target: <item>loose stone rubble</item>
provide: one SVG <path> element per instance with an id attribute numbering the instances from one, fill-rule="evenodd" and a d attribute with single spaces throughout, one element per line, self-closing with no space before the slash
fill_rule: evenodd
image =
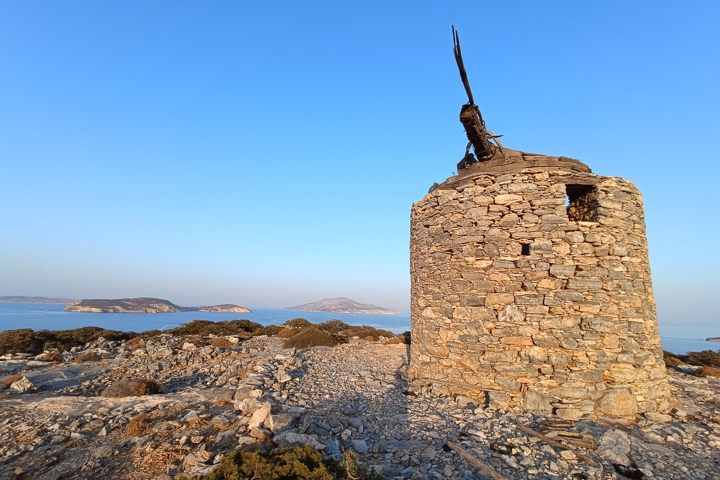
<path id="1" fill-rule="evenodd" d="M 720 471 L 720 438 L 719 381 L 674 372 L 669 377 L 674 393 L 671 421 L 659 424 L 646 420 L 630 427 L 585 421 L 570 422 L 548 414 L 507 413 L 464 396 L 439 396 L 432 388 L 408 390 L 408 346 L 355 340 L 339 346 L 296 350 L 283 348 L 281 338 L 257 337 L 247 340 L 227 336 L 213 346 L 206 339 L 178 338 L 166 335 L 148 339 L 141 348 L 129 349 L 127 343 L 100 340 L 63 355 L 63 363 L 50 364 L 21 356 L 0 358 L 0 377 L 20 373 L 37 389 L 33 391 L 2 390 L 6 398 L 0 401 L 0 478 L 16 479 L 111 478 L 140 480 L 206 473 L 231 450 L 265 441 L 280 445 L 312 444 L 327 456 L 339 458 L 344 450 L 353 450 L 361 464 L 391 479 L 480 479 L 489 478 L 447 445 L 454 443 L 506 478 L 582 479 L 620 479 L 618 471 L 658 479 L 711 479 Z M 135 397 L 106 398 L 97 395 L 110 384 L 122 378 L 149 378 L 162 384 L 163 394 Z M 555 439 L 568 438 L 576 444 L 558 448 L 518 428 L 524 425 Z M 73 360 L 87 350 L 100 354 L 102 361 L 75 364 Z"/>

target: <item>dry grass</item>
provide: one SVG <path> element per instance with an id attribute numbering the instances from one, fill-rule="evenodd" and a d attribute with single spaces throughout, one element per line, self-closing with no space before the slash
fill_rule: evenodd
<path id="1" fill-rule="evenodd" d="M 228 348 L 228 349 L 233 347 L 233 343 L 228 339 L 224 337 L 215 337 L 217 338 L 212 338 L 207 342 L 212 346 L 224 348 Z"/>
<path id="2" fill-rule="evenodd" d="M 5 389 L 9 388 L 12 384 L 21 379 L 22 379 L 22 375 L 16 374 L 5 377 L 0 383 Z"/>
<path id="3" fill-rule="evenodd" d="M 131 438 L 140 436 L 144 435 L 150 431 L 150 424 L 148 420 L 148 416 L 145 414 L 141 414 L 130 419 L 125 429 L 125 435 L 127 438 Z"/>
<path id="4" fill-rule="evenodd" d="M 147 379 L 122 379 L 106 387 L 100 395 L 104 397 L 116 397 L 141 396 L 161 393 L 161 388 L 159 384 L 153 380 Z"/>
<path id="5" fill-rule="evenodd" d="M 4 393 L 0 393 L 0 400 L 4 400 L 4 399 L 8 398 L 8 394 Z"/>
<path id="6" fill-rule="evenodd" d="M 139 336 L 132 338 L 125 342 L 125 348 L 132 351 L 140 349 L 145 348 L 146 343 L 143 337 Z"/>
<path id="7" fill-rule="evenodd" d="M 62 355 L 58 352 L 46 352 L 40 355 L 36 358 L 40 361 L 49 362 L 56 362 L 54 363 L 62 362 Z"/>
<path id="8" fill-rule="evenodd" d="M 385 344 L 405 344 L 406 342 L 404 337 L 400 335 L 398 335 L 384 341 Z"/>
<path id="9" fill-rule="evenodd" d="M 94 362 L 102 360 L 102 355 L 95 351 L 89 350 L 80 353 L 75 359 L 75 363 L 79 363 Z"/>
<path id="10" fill-rule="evenodd" d="M 184 337 L 184 342 L 187 343 L 195 345 L 197 347 L 201 347 L 205 346 L 205 342 L 204 339 L 198 336 L 189 336 L 185 338 Z"/>
<path id="11" fill-rule="evenodd" d="M 275 337 L 276 336 L 280 338 L 286 338 L 286 339 L 291 337 L 298 333 L 294 328 L 288 327 L 283 327 L 275 333 Z"/>
<path id="12" fill-rule="evenodd" d="M 720 378 L 720 368 L 715 367 L 703 366 L 696 370 L 693 374 L 699 377 L 711 377 Z"/>
<path id="13" fill-rule="evenodd" d="M 684 362 L 676 356 L 670 352 L 666 351 L 663 351 L 663 356 L 666 367 L 675 367 L 684 364 Z"/>

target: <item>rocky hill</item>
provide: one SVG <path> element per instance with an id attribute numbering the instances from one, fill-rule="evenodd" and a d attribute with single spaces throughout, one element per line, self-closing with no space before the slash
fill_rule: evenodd
<path id="1" fill-rule="evenodd" d="M 342 452 L 352 452 L 360 463 L 384 478 L 419 479 L 531 478 L 596 479 L 633 478 L 678 480 L 718 478 L 720 438 L 720 419 L 717 402 L 720 379 L 695 377 L 673 369 L 669 374 L 675 394 L 671 413 L 657 422 L 644 417 L 635 425 L 616 425 L 588 420 L 564 421 L 548 412 L 534 414 L 504 411 L 497 396 L 484 405 L 462 396 L 442 397 L 432 387 L 409 381 L 407 345 L 353 340 L 335 347 L 287 348 L 281 338 L 262 335 L 248 339 L 235 335 L 209 337 L 160 335 L 123 341 L 99 340 L 61 353 L 48 351 L 38 356 L 18 355 L 0 357 L 0 478 L 14 479 L 105 478 L 144 480 L 209 474 L 219 460 L 237 449 L 312 445 L 330 458 L 343 459 Z M 144 379 L 159 387 L 145 392 L 131 387 L 130 380 Z"/>
<path id="2" fill-rule="evenodd" d="M 182 307 L 174 304 L 167 300 L 157 298 L 143 297 L 138 298 L 110 299 L 89 299 L 77 300 L 66 307 L 64 311 L 98 313 L 168 313 L 190 311 L 213 312 L 247 313 L 251 311 L 245 307 L 232 304 L 226 304 L 210 306 L 196 307 Z"/>
<path id="3" fill-rule="evenodd" d="M 49 297 L 33 296 L 0 296 L 0 302 L 7 303 L 39 303 L 62 304 L 67 304 L 72 302 L 72 299 L 62 298 Z"/>
<path id="4" fill-rule="evenodd" d="M 216 305 L 199 307 L 196 311 L 205 312 L 214 312 L 237 313 L 249 313 L 251 310 L 245 307 L 233 304 L 222 304 Z"/>
<path id="5" fill-rule="evenodd" d="M 384 308 L 369 304 L 363 304 L 345 297 L 325 299 L 293 307 L 286 308 L 292 310 L 315 311 L 341 313 L 372 314 L 396 314 L 397 312 L 393 310 Z"/>

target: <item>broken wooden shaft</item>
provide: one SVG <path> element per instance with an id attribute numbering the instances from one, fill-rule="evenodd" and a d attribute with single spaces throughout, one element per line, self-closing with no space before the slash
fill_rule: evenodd
<path id="1" fill-rule="evenodd" d="M 460 45 L 458 33 L 452 26 L 454 46 L 454 54 L 462 82 L 468 97 L 468 103 L 461 107 L 460 120 L 466 132 L 467 137 L 474 150 L 477 160 L 481 161 L 491 158 L 495 151 L 493 144 L 489 141 L 490 135 L 487 130 L 478 106 L 475 104 L 463 60 Z"/>
<path id="2" fill-rule="evenodd" d="M 507 478 L 490 467 L 466 450 L 462 448 L 459 444 L 448 440 L 447 444 L 450 448 L 457 452 L 459 455 L 467 460 L 473 465 L 482 471 L 486 474 L 490 476 L 495 480 L 507 480 Z"/>

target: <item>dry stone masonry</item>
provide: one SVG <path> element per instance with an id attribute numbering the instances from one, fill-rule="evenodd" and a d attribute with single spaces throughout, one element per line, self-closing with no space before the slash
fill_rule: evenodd
<path id="1" fill-rule="evenodd" d="M 445 394 L 462 394 L 510 410 L 547 411 L 569 420 L 588 418 L 632 422 L 640 415 L 661 420 L 669 407 L 669 390 L 659 337 L 649 263 L 642 199 L 634 183 L 620 178 L 594 175 L 585 164 L 568 158 L 534 155 L 506 149 L 489 160 L 474 164 L 437 186 L 412 207 L 411 227 L 412 339 L 410 378 Z"/>

